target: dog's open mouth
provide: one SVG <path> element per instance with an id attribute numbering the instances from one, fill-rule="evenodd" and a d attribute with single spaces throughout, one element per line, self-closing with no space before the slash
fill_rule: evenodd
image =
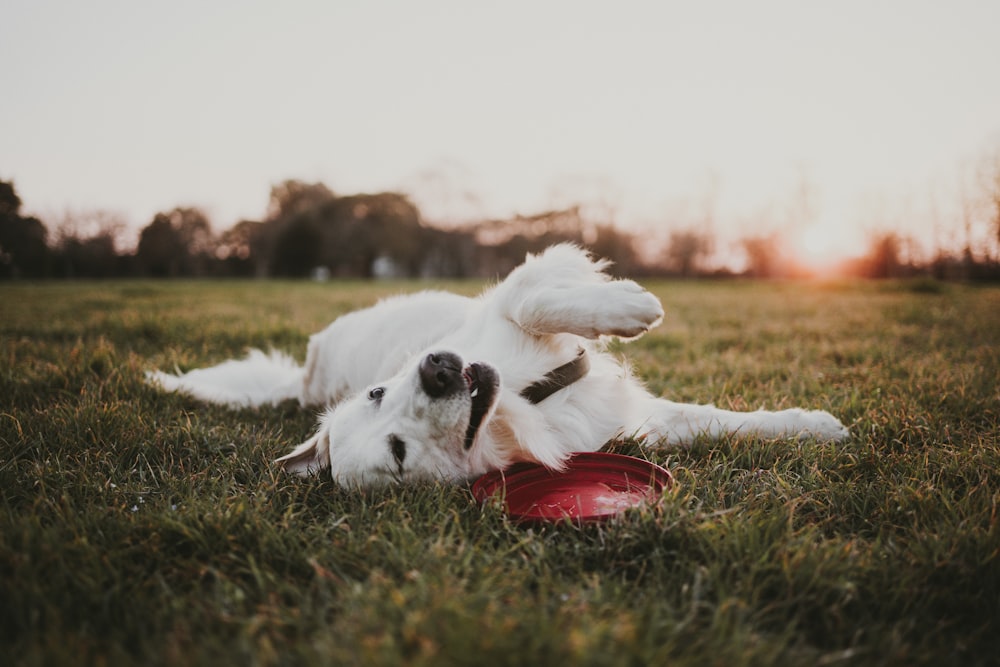
<path id="1" fill-rule="evenodd" d="M 474 443 L 475 437 L 483 421 L 493 404 L 498 392 L 499 382 L 499 377 L 495 369 L 488 365 L 479 363 L 472 363 L 463 369 L 463 376 L 466 381 L 471 401 L 470 421 L 466 433 L 464 445 L 466 450 L 470 449 Z"/>

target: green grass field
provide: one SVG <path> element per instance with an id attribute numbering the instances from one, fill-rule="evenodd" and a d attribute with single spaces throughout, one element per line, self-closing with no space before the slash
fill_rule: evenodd
<path id="1" fill-rule="evenodd" d="M 647 457 L 671 469 L 678 483 L 659 503 L 599 526 L 558 525 L 529 529 L 510 524 L 496 507 L 477 507 L 468 489 L 428 485 L 363 493 L 339 489 L 325 479 L 290 479 L 269 462 L 311 432 L 315 412 L 292 405 L 234 413 L 145 387 L 142 372 L 153 367 L 190 369 L 271 344 L 303 358 L 307 336 L 336 316 L 388 293 L 427 285 L 267 283 L 124 283 L 0 285 L 0 662 L 9 665 L 276 665 L 293 664 L 532 665 L 995 665 L 1000 655 L 1000 289 L 931 284 L 651 283 L 668 311 L 665 325 L 634 344 L 619 347 L 655 393 L 739 409 L 800 406 L 828 409 L 852 427 L 853 437 L 841 445 L 738 438 L 679 451 L 644 451 L 625 441 L 614 450 Z M 452 285 L 473 294 L 476 284 Z"/>

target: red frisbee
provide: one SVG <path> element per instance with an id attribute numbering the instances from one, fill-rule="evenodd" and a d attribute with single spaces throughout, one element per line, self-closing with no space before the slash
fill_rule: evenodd
<path id="1" fill-rule="evenodd" d="M 520 463 L 504 470 L 487 473 L 476 480 L 472 487 L 473 496 L 481 503 L 499 493 L 508 515 L 519 521 L 556 521 L 568 518 L 580 522 L 600 521 L 655 498 L 674 482 L 671 474 L 664 468 L 639 458 L 609 453 L 580 453 L 572 456 L 563 471 L 554 471 L 533 463 Z"/>

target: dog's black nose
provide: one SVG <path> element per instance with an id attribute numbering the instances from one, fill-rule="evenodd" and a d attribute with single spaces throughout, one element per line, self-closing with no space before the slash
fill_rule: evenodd
<path id="1" fill-rule="evenodd" d="M 420 362 L 419 371 L 422 388 L 431 398 L 439 398 L 455 392 L 464 387 L 465 383 L 462 373 L 462 361 L 457 355 L 448 352 L 430 353 Z"/>

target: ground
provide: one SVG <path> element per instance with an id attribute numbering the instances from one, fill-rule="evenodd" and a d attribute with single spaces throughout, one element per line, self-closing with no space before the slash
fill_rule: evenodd
<path id="1" fill-rule="evenodd" d="M 427 284 L 265 282 L 0 284 L 0 650 L 11 664 L 547 664 L 642 665 L 990 664 L 1000 652 L 1000 530 L 997 507 L 1000 496 L 1000 289 L 929 283 L 649 283 L 668 311 L 664 325 L 634 344 L 614 346 L 659 395 L 741 409 L 801 406 L 830 410 L 852 428 L 852 438 L 841 445 L 736 438 L 679 451 L 642 451 L 634 442 L 615 443 L 613 450 L 647 457 L 671 470 L 677 483 L 657 504 L 603 525 L 523 528 L 510 523 L 496 506 L 478 507 L 466 487 L 419 486 L 364 493 L 339 489 L 326 479 L 290 479 L 270 461 L 310 432 L 315 412 L 294 405 L 232 412 L 145 387 L 142 373 L 150 367 L 192 369 L 269 343 L 303 358 L 307 336 L 337 315 L 392 292 L 426 288 Z M 473 294 L 479 284 L 448 285 Z"/>

